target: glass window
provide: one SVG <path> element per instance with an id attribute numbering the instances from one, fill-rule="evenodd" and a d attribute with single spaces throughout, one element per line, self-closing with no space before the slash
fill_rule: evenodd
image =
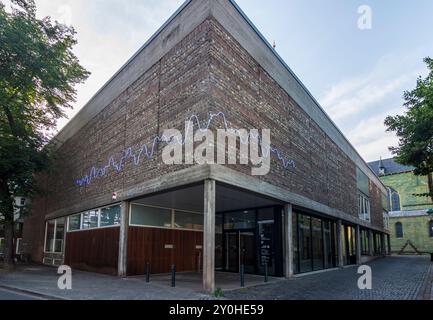
<path id="1" fill-rule="evenodd" d="M 83 216 L 82 228 L 84 229 L 88 229 L 97 228 L 98 226 L 98 222 L 99 210 L 94 210 L 90 211 L 83 213 L 82 218 Z"/>
<path id="2" fill-rule="evenodd" d="M 322 222 L 320 219 L 312 218 L 312 238 L 313 248 L 312 246 L 313 254 L 312 252 L 313 260 L 313 271 L 325 269 L 324 268 L 324 264 L 323 245 Z"/>
<path id="3" fill-rule="evenodd" d="M 134 205 L 133 203 L 131 210 L 131 225 L 149 226 L 158 227 L 172 228 L 172 214 L 171 210 L 167 209 L 148 207 L 140 205 Z"/>
<path id="4" fill-rule="evenodd" d="M 121 209 L 120 205 L 101 209 L 100 218 L 100 227 L 106 227 L 110 226 L 119 225 L 120 223 Z"/>
<path id="5" fill-rule="evenodd" d="M 72 216 L 71 216 L 67 219 L 69 220 L 68 225 L 68 231 L 73 231 L 80 230 L 81 228 L 81 214 L 76 215 Z"/>
<path id="6" fill-rule="evenodd" d="M 46 227 L 46 237 L 45 248 L 45 252 L 52 252 L 53 250 L 55 234 L 55 220 L 51 220 L 47 222 Z"/>
<path id="7" fill-rule="evenodd" d="M 370 216 L 370 202 L 368 198 L 364 195 L 360 193 L 359 194 L 358 196 L 359 200 L 359 218 L 366 221 L 370 221 L 371 217 Z"/>
<path id="8" fill-rule="evenodd" d="M 232 229 L 251 229 L 255 228 L 255 222 L 256 218 L 255 215 L 255 211 L 240 211 L 242 212 L 237 212 L 229 213 L 225 214 L 225 221 L 224 228 L 229 230 Z"/>
<path id="9" fill-rule="evenodd" d="M 312 265 L 311 244 L 312 246 L 311 237 L 311 219 L 309 216 L 301 215 L 301 213 L 298 217 L 299 221 L 299 243 L 300 265 L 300 273 L 308 272 L 312 271 Z"/>
<path id="10" fill-rule="evenodd" d="M 175 228 L 192 230 L 198 230 L 203 231 L 204 217 L 202 214 L 183 212 L 179 211 L 175 211 L 175 222 L 174 226 Z"/>
<path id="11" fill-rule="evenodd" d="M 59 253 L 63 252 L 64 233 L 65 231 L 65 218 L 61 218 L 56 220 L 55 240 L 54 245 L 54 251 L 55 253 Z"/>
<path id="12" fill-rule="evenodd" d="M 333 244 L 334 243 L 333 238 L 333 223 L 332 223 L 328 221 L 324 221 L 323 223 L 324 235 L 324 244 L 325 253 L 324 251 L 325 261 L 325 268 L 331 268 L 335 266 L 335 258 Z"/>
<path id="13" fill-rule="evenodd" d="M 397 222 L 395 225 L 395 229 L 396 237 L 399 238 L 403 238 L 403 226 L 401 222 Z"/>
<path id="14" fill-rule="evenodd" d="M 357 184 L 358 190 L 359 190 L 363 193 L 368 196 L 370 195 L 369 190 L 369 179 L 367 175 L 362 172 L 358 167 L 357 169 Z"/>
<path id="15" fill-rule="evenodd" d="M 22 239 L 20 238 L 17 239 L 16 248 L 16 254 L 18 254 L 18 255 L 22 253 Z"/>
<path id="16" fill-rule="evenodd" d="M 388 187 L 389 196 L 390 210 L 393 211 L 399 211 L 401 210 L 400 201 L 400 197 L 398 192 L 394 189 L 390 187 Z"/>

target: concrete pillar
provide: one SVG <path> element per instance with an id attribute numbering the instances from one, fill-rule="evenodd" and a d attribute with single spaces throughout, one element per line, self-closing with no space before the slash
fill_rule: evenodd
<path id="1" fill-rule="evenodd" d="M 292 278 L 294 273 L 293 262 L 294 257 L 293 252 L 294 248 L 293 247 L 293 227 L 292 223 L 293 219 L 293 209 L 291 204 L 287 204 L 285 207 L 284 221 L 285 229 L 284 235 L 285 263 L 285 278 Z"/>
<path id="2" fill-rule="evenodd" d="M 342 220 L 338 220 L 337 223 L 336 229 L 337 243 L 337 252 L 338 254 L 337 267 L 341 267 L 340 268 L 344 266 L 343 254 L 343 250 L 342 233 L 343 229 Z"/>
<path id="3" fill-rule="evenodd" d="M 381 233 L 381 250 L 382 256 L 386 256 L 386 252 L 385 239 L 385 234 L 383 233 Z"/>
<path id="4" fill-rule="evenodd" d="M 361 248 L 361 232 L 359 224 L 358 226 L 357 224 L 355 233 L 356 243 L 356 264 L 359 265 L 361 264 L 362 249 Z"/>
<path id="5" fill-rule="evenodd" d="M 203 261 L 203 287 L 206 292 L 211 293 L 215 291 L 215 221 L 216 199 L 216 184 L 214 180 L 205 180 L 204 187 L 204 218 Z"/>
<path id="6" fill-rule="evenodd" d="M 392 254 L 391 239 L 390 235 L 388 233 L 387 237 L 388 253 L 388 255 L 391 255 Z"/>
<path id="7" fill-rule="evenodd" d="M 127 246 L 128 236 L 129 218 L 129 214 L 130 206 L 129 202 L 122 202 L 121 205 L 120 229 L 119 240 L 118 266 L 118 277 L 125 277 L 127 274 Z"/>
<path id="8" fill-rule="evenodd" d="M 372 230 L 368 230 L 368 252 L 369 256 L 374 256 L 374 245 L 373 232 Z"/>

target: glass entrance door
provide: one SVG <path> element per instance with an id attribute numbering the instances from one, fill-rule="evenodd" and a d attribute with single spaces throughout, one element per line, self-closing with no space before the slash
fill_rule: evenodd
<path id="1" fill-rule="evenodd" d="M 255 273 L 255 253 L 256 248 L 255 243 L 255 235 L 253 231 L 233 231 L 225 233 L 225 242 L 226 262 L 225 271 L 237 273 L 240 272 L 240 265 L 243 264 L 244 266 L 245 273 Z"/>

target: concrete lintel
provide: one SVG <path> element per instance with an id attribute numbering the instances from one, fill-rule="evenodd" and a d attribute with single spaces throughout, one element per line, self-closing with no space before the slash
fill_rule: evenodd
<path id="1" fill-rule="evenodd" d="M 264 181 L 259 178 L 244 174 L 226 167 L 217 165 L 210 165 L 210 178 L 222 183 L 248 190 L 264 196 L 272 198 L 287 203 L 325 214 L 336 219 L 340 219 L 356 225 L 382 232 L 385 230 L 376 227 L 365 221 L 351 215 L 312 200 L 300 195 L 290 192 L 283 188 L 276 186 Z"/>

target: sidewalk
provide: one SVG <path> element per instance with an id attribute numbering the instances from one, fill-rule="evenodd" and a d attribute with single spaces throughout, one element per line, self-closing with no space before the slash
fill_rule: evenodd
<path id="1" fill-rule="evenodd" d="M 43 298 L 75 300 L 198 300 L 209 299 L 209 296 L 186 288 L 171 288 L 170 286 L 157 283 L 146 283 L 144 279 L 140 278 L 131 278 L 123 279 L 116 277 L 78 271 L 73 271 L 72 276 L 72 290 L 62 290 L 58 289 L 57 284 L 58 278 L 57 269 L 43 266 L 18 266 L 16 271 L 10 272 L 0 271 L 0 287 L 16 290 L 22 292 L 37 294 Z"/>

